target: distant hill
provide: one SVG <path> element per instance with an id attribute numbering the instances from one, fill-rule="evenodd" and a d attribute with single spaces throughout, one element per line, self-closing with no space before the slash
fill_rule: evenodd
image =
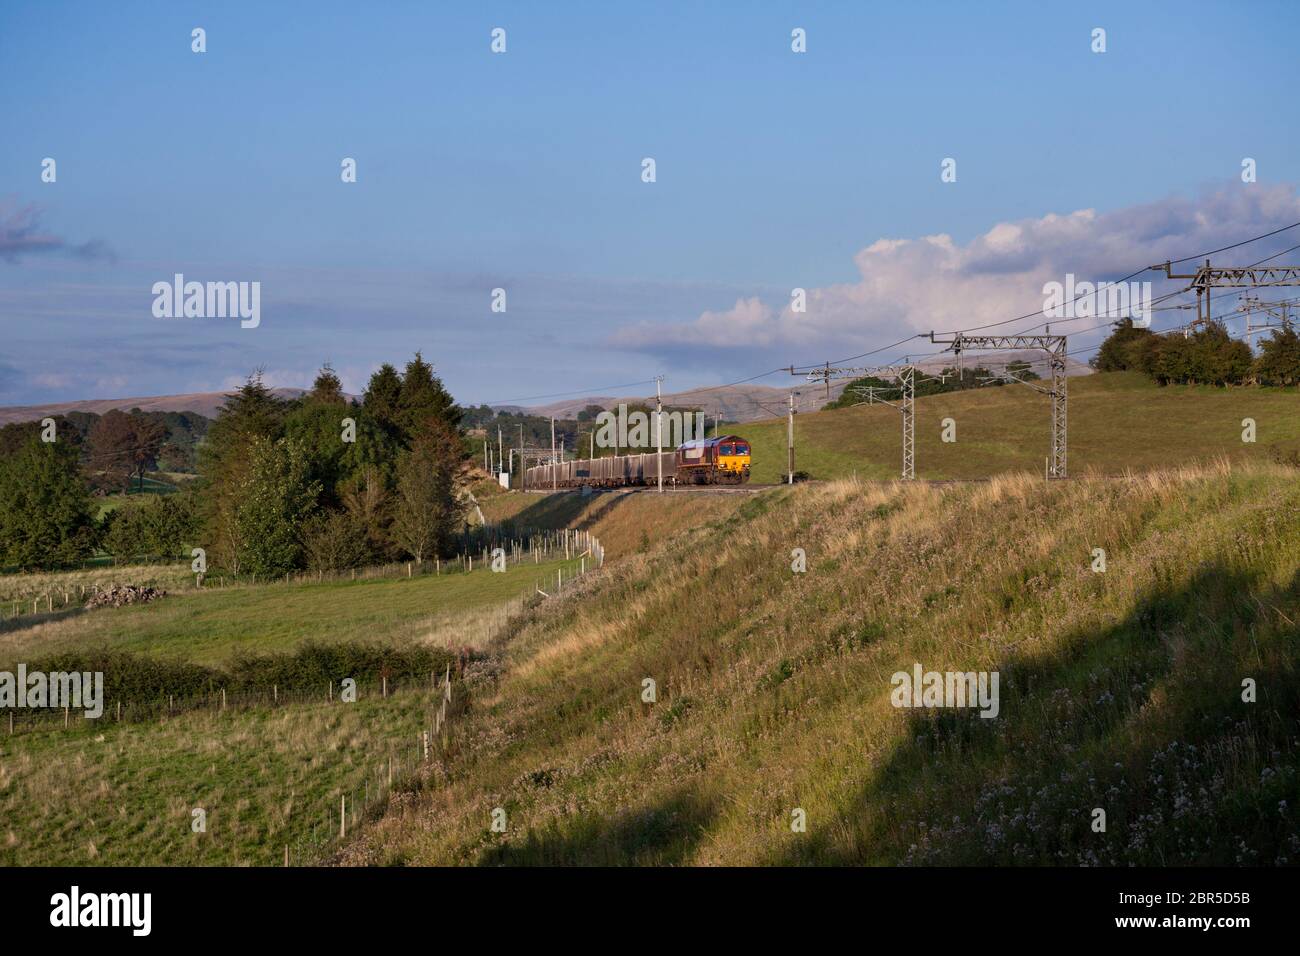
<path id="1" fill-rule="evenodd" d="M 720 416 L 723 420 L 741 422 L 769 418 L 778 413 L 787 399 L 789 388 L 755 385 L 708 387 L 663 394 L 664 405 L 700 407 L 710 416 Z M 509 406 L 493 406 L 499 410 L 518 412 L 546 417 L 573 418 L 589 405 L 597 405 L 607 409 L 616 409 L 619 403 L 642 403 L 653 405 L 656 397 L 652 394 L 648 396 L 589 396 L 531 407 Z M 837 397 L 845 386 L 844 382 L 832 382 L 830 389 L 830 399 Z M 800 378 L 791 378 L 792 387 L 804 389 L 807 384 Z"/>
<path id="2" fill-rule="evenodd" d="M 194 412 L 214 419 L 229 392 L 206 392 L 160 396 L 145 396 L 111 399 L 95 399 L 25 406 L 0 406 L 0 425 L 33 420 L 74 411 L 102 414 L 112 409 L 163 412 Z M 789 393 L 789 387 L 747 384 L 723 387 L 705 387 L 663 394 L 665 405 L 700 407 L 710 416 L 720 416 L 724 421 L 747 422 L 770 418 L 780 413 Z M 653 404 L 654 395 L 644 396 L 586 396 L 535 406 L 504 405 L 492 406 L 496 410 L 573 420 L 589 404 L 615 410 L 620 402 Z M 981 365 L 992 370 L 1000 370 L 1013 361 L 1029 361 L 1038 374 L 1047 376 L 1042 352 L 999 352 L 986 358 L 972 351 L 965 360 L 968 366 Z M 832 382 L 828 393 L 820 384 L 810 386 L 802 377 L 790 377 L 791 385 L 807 395 L 813 387 L 826 402 L 837 398 L 847 382 Z M 936 372 L 955 363 L 952 355 L 942 355 L 916 363 L 923 369 Z M 270 390 L 283 399 L 294 399 L 305 393 L 304 389 L 283 387 Z M 1069 359 L 1069 375 L 1087 375 L 1092 371 L 1087 365 Z M 811 403 L 805 398 L 803 407 Z"/>
<path id="3" fill-rule="evenodd" d="M 723 420 L 740 423 L 765 419 L 781 412 L 792 386 L 807 396 L 814 390 L 822 397 L 822 405 L 838 397 L 848 382 L 832 382 L 828 391 L 819 383 L 809 383 L 802 377 L 790 377 L 791 386 L 784 387 L 750 384 L 722 387 L 705 387 L 664 394 L 663 400 L 666 405 L 702 407 L 709 416 L 720 415 Z M 592 395 L 535 406 L 492 406 L 497 410 L 560 418 L 573 418 L 590 404 L 608 409 L 616 409 L 620 402 L 653 404 L 655 396 L 633 397 L 596 396 Z M 1044 378 L 1049 375 L 1044 354 L 1038 351 L 1000 352 L 985 355 L 972 351 L 965 356 L 966 367 L 982 366 L 992 371 L 1002 371 L 1008 364 L 1019 361 L 1029 362 L 1032 370 Z M 916 362 L 918 367 L 933 374 L 956 364 L 956 358 L 951 354 L 944 354 Z M 1067 376 L 1090 375 L 1093 371 L 1087 364 L 1067 358 Z M 806 397 L 801 404 L 806 408 L 812 402 Z"/>
<path id="4" fill-rule="evenodd" d="M 214 392 L 112 399 L 96 399 L 28 406 L 0 406 L 0 425 L 34 420 L 75 411 L 94 413 L 100 415 L 115 409 L 126 411 L 137 407 L 146 412 L 194 412 L 209 418 L 215 418 L 227 395 L 232 394 L 233 392 Z M 305 390 L 297 388 L 273 388 L 272 392 L 279 397 L 289 400 L 301 396 Z"/>

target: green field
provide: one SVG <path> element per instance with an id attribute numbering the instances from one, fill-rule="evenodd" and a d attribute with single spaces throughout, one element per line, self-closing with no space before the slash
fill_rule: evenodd
<path id="1" fill-rule="evenodd" d="M 73 612 L 38 626 L 0 632 L 0 661 L 15 661 L 39 655 L 89 647 L 102 647 L 160 656 L 178 657 L 198 663 L 219 663 L 239 651 L 285 651 L 309 639 L 325 642 L 356 639 L 385 641 L 431 639 L 472 644 L 479 636 L 474 627 L 477 612 L 488 611 L 533 591 L 536 582 L 554 582 L 557 569 L 563 568 L 566 577 L 577 572 L 577 561 L 511 564 L 500 574 L 486 569 L 404 578 L 217 588 L 183 592 L 146 605 Z"/>
<path id="2" fill-rule="evenodd" d="M 330 853 L 339 827 L 340 796 L 347 794 L 351 808 L 376 807 L 387 793 L 387 760 L 394 758 L 395 784 L 410 777 L 412 767 L 423 760 L 420 734 L 427 724 L 432 694 L 409 691 L 385 699 L 363 698 L 352 704 L 298 704 L 279 708 L 187 714 L 170 720 L 119 725 L 107 720 L 94 729 L 50 730 L 0 738 L 0 865 L 283 865 L 285 845 L 289 846 L 292 866 L 316 862 Z M 192 831 L 193 809 L 206 811 L 206 833 Z"/>
<path id="3" fill-rule="evenodd" d="M 1300 391 L 1268 388 L 1158 387 L 1137 372 L 1079 376 L 1069 380 L 1068 430 L 1069 472 L 1073 477 L 1092 471 L 1110 475 L 1223 456 L 1238 460 L 1268 462 L 1275 452 L 1290 453 L 1300 449 Z M 1009 471 L 1043 472 L 1050 441 L 1050 399 L 1023 386 L 1009 385 L 917 398 L 915 409 L 916 469 L 917 478 L 976 478 Z M 799 414 L 795 420 L 796 469 L 824 479 L 858 475 L 865 478 L 897 478 L 901 470 L 901 414 L 892 407 L 877 405 Z M 786 469 L 787 422 L 782 419 L 729 426 L 754 445 L 753 481 L 778 482 Z M 1249 416 L 1257 422 L 1257 443 L 1242 443 L 1242 421 Z M 956 421 L 956 443 L 941 442 L 942 419 L 950 417 Z"/>
<path id="4" fill-rule="evenodd" d="M 293 864 L 317 862 L 335 851 L 340 796 L 347 794 L 357 824 L 388 800 L 388 761 L 391 756 L 399 792 L 416 764 L 425 765 L 421 737 L 440 698 L 423 685 L 399 690 L 385 700 L 371 687 L 353 704 L 296 701 L 191 711 L 173 717 L 116 723 L 110 701 L 104 718 L 90 723 L 75 715 L 68 730 L 57 719 L 10 735 L 0 728 L 0 865 L 123 864 L 282 864 L 286 844 Z M 92 653 L 102 648 L 221 667 L 240 653 L 266 654 L 297 649 L 306 643 L 428 644 L 460 651 L 472 647 L 481 659 L 490 640 L 522 614 L 538 583 L 553 592 L 557 570 L 570 582 L 580 568 L 577 559 L 512 563 L 504 573 L 483 569 L 319 583 L 281 583 L 179 592 L 147 605 L 65 612 L 8 622 L 0 637 L 0 670 L 59 653 Z M 197 807 L 207 812 L 207 833 L 193 833 L 190 813 Z M 75 586 L 46 574 L 36 582 L 47 587 Z M 460 706 L 464 683 L 455 681 L 456 705 Z M 435 739 L 430 760 L 442 759 Z"/>
<path id="5" fill-rule="evenodd" d="M 132 478 L 129 492 L 113 494 L 96 499 L 98 510 L 97 517 L 101 519 L 107 514 L 117 509 L 129 501 L 142 495 L 170 494 L 177 490 L 179 482 L 176 477 L 168 473 L 158 472 L 159 477 L 145 476 L 142 488 L 138 479 Z"/>

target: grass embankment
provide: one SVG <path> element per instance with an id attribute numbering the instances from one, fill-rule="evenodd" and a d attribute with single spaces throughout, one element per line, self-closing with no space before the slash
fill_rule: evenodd
<path id="1" fill-rule="evenodd" d="M 587 496 L 574 492 L 551 494 L 514 492 L 483 502 L 484 513 L 490 522 L 508 527 L 549 529 L 572 528 L 591 532 L 606 548 L 606 562 L 622 560 L 633 554 L 670 539 L 704 523 L 724 518 L 734 512 L 743 500 L 738 496 L 685 491 L 669 492 L 661 499 L 653 489 L 636 491 L 616 490 L 596 492 Z"/>
<path id="2" fill-rule="evenodd" d="M 452 757 L 428 797 L 360 834 L 345 859 L 371 863 L 773 863 L 1272 864 L 1299 860 L 1300 730 L 1300 472 L 1277 466 L 1221 466 L 1163 472 L 1127 480 L 1047 483 L 1033 476 L 1006 476 L 985 484 L 941 487 L 850 482 L 775 490 L 741 503 L 735 517 L 676 535 L 648 554 L 609 564 L 581 597 L 550 605 L 503 648 L 506 672 L 454 730 Z M 906 710 L 890 706 L 891 676 L 918 661 L 927 669 L 1000 672 L 1000 714 L 990 720 L 971 710 Z M 507 832 L 490 831 L 495 806 L 507 810 Z M 807 551 L 807 573 L 790 570 L 794 548 Z M 1092 572 L 1093 548 L 1106 549 L 1107 571 Z M 644 679 L 657 682 L 657 702 L 642 703 Z M 1245 678 L 1256 681 L 1258 701 L 1242 702 Z M 807 814 L 807 832 L 791 831 L 796 808 Z M 1094 808 L 1106 811 L 1106 832 L 1093 831 Z"/>
<path id="3" fill-rule="evenodd" d="M 1290 453 L 1300 448 L 1300 393 L 1293 389 L 1156 386 L 1138 373 L 1106 373 L 1069 379 L 1068 438 L 1069 474 L 1117 474 L 1221 457 L 1269 463 L 1275 452 Z M 1050 398 L 1018 384 L 917 398 L 915 409 L 916 473 L 919 478 L 978 478 L 1016 470 L 1042 474 L 1050 443 Z M 800 414 L 795 420 L 796 467 L 816 478 L 898 478 L 901 467 L 901 416 L 895 408 L 878 405 Z M 783 419 L 727 426 L 753 443 L 753 481 L 778 482 L 786 469 L 787 422 Z M 956 421 L 956 443 L 941 442 L 942 419 Z M 1256 420 L 1257 442 L 1242 442 L 1242 419 Z"/>

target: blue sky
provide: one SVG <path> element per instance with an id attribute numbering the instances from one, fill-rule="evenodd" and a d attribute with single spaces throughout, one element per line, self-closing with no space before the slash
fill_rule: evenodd
<path id="1" fill-rule="evenodd" d="M 0 17 L 0 404 L 222 389 L 262 365 L 274 384 L 305 385 L 326 359 L 358 390 L 373 367 L 423 350 L 461 402 L 506 401 L 666 376 L 669 389 L 728 382 L 772 367 L 850 355 L 927 327 L 955 328 L 1038 308 L 1042 279 L 1069 270 L 1112 279 L 1149 260 L 1188 255 L 1299 219 L 1300 125 L 1294 122 L 1300 6 L 1293 3 L 810 3 L 500 4 L 442 3 L 6 3 Z M 150 286 L 179 272 L 192 280 L 262 282 L 262 324 L 254 330 L 224 319 L 155 319 Z M 965 285 L 999 224 L 1019 224 L 1001 285 Z M 810 315 L 791 324 L 785 314 L 793 286 L 810 290 Z M 953 244 L 936 257 L 916 240 L 943 235 Z M 340 182 L 341 158 L 357 159 L 358 183 Z M 939 162 L 957 159 L 957 183 L 940 183 Z M 492 288 L 507 289 L 507 313 L 489 311 Z M 791 53 L 790 30 L 806 29 L 808 53 Z M 507 53 L 490 53 L 492 28 L 507 30 Z M 57 159 L 57 183 L 40 182 L 42 158 Z M 207 30 L 207 53 L 191 53 L 192 28 Z M 1257 161 L 1258 182 L 1241 183 L 1242 158 Z M 1090 51 L 1092 28 L 1107 30 L 1107 52 Z M 657 182 L 641 182 L 642 158 L 656 159 Z M 863 254 L 881 240 L 911 240 L 907 247 Z M 1284 235 L 1254 258 L 1300 242 Z"/>

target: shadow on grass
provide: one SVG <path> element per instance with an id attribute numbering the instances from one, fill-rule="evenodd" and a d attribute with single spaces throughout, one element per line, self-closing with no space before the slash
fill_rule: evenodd
<path id="1" fill-rule="evenodd" d="M 1074 633 L 1044 657 L 1016 656 L 1000 668 L 1000 714 L 994 719 L 979 718 L 977 709 L 911 710 L 895 750 L 852 804 L 816 824 L 775 862 L 794 864 L 1057 865 L 1267 865 L 1300 861 L 1297 796 L 1300 791 L 1300 688 L 1295 666 L 1300 652 L 1300 576 L 1278 590 L 1220 566 L 1208 566 L 1182 588 L 1165 588 L 1148 595 L 1124 622 L 1107 630 Z M 1258 702 L 1243 702 L 1244 678 L 1256 681 Z M 1106 811 L 1106 830 L 1096 832 L 1096 808 Z"/>
<path id="2" fill-rule="evenodd" d="M 27 614 L 14 618 L 7 618 L 0 622 L 0 634 L 13 633 L 40 625 L 59 621 L 79 616 L 86 613 L 86 608 L 79 606 L 57 609 L 51 612 L 39 612 L 35 614 Z"/>
<path id="3" fill-rule="evenodd" d="M 596 492 L 586 497 L 577 491 L 543 495 L 511 518 L 500 523 L 501 527 L 557 529 L 575 527 L 581 529 L 588 529 L 624 502 L 630 494 L 626 492 Z M 576 520 L 583 515 L 581 522 Z"/>
<path id="4" fill-rule="evenodd" d="M 496 866 L 541 865 L 546 866 L 680 865 L 687 862 L 718 811 L 716 801 L 693 790 L 681 788 L 665 799 L 650 805 L 631 808 L 613 817 L 598 817 L 590 814 L 565 818 L 557 823 L 554 819 L 541 830 L 531 831 L 518 844 L 500 843 L 485 850 L 478 859 L 479 865 Z"/>

